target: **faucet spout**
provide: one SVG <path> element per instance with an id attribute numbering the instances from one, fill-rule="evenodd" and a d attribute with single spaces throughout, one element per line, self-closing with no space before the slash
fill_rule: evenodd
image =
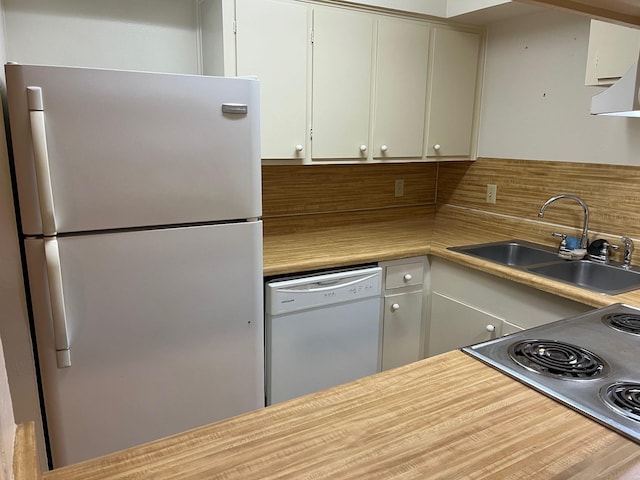
<path id="1" fill-rule="evenodd" d="M 583 209 L 584 220 L 580 243 L 580 248 L 586 249 L 588 245 L 588 234 L 589 212 L 588 207 L 582 198 L 576 195 L 570 194 L 560 194 L 552 197 L 547 200 L 542 206 L 538 214 L 538 217 L 542 218 L 547 207 L 551 204 L 558 200 L 563 199 L 567 199 L 576 201 Z"/>

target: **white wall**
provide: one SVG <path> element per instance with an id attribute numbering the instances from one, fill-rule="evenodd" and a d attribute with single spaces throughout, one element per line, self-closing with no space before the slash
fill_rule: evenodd
<path id="1" fill-rule="evenodd" d="M 110 0 L 106 1 L 50 0 L 4 0 L 7 41 L 7 59 L 14 62 L 139 70 L 180 73 L 198 73 L 200 67 L 197 30 L 196 0 Z"/>
<path id="2" fill-rule="evenodd" d="M 516 18 L 489 25 L 487 51 L 479 139 L 479 156 L 504 158 L 640 165 L 640 118 L 595 117 L 589 114 L 591 97 L 600 91 L 602 87 L 585 87 L 584 82 L 590 20 L 586 17 L 556 11 L 545 12 Z"/>
<path id="3" fill-rule="evenodd" d="M 5 364 L 2 346 L 2 342 L 0 340 L 0 480 L 7 480 L 12 479 L 14 443 L 16 426 L 14 420 L 11 397 L 10 396 L 8 380 L 5 368 Z"/>

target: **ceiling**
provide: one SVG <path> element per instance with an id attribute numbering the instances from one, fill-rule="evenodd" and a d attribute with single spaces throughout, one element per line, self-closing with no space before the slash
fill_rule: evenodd
<path id="1" fill-rule="evenodd" d="M 550 6 L 566 10 L 569 10 L 587 15 L 591 17 L 631 26 L 640 27 L 640 0 L 533 0 L 518 0 L 519 3 L 525 3 L 531 5 L 539 5 Z"/>

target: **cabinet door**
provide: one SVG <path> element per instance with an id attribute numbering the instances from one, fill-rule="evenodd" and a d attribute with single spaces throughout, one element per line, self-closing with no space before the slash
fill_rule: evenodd
<path id="1" fill-rule="evenodd" d="M 502 320 L 494 316 L 461 303 L 433 291 L 431 298 L 431 313 L 427 355 L 432 356 L 469 345 L 496 338 L 502 334 Z"/>
<path id="2" fill-rule="evenodd" d="M 429 95 L 427 137 L 427 156 L 446 157 L 466 157 L 470 156 L 475 103 L 480 34 L 457 31 L 435 27 L 431 47 L 432 56 L 431 71 L 431 81 Z"/>
<path id="3" fill-rule="evenodd" d="M 422 291 L 386 296 L 384 303 L 383 330 L 382 365 L 382 371 L 419 360 L 422 356 L 421 347 L 423 343 L 422 330 Z"/>
<path id="4" fill-rule="evenodd" d="M 638 29 L 596 20 L 591 21 L 585 80 L 585 85 L 610 85 L 619 79 L 638 59 L 638 54 L 640 50 L 640 33 Z"/>
<path id="5" fill-rule="evenodd" d="M 378 23 L 376 66 L 376 82 L 374 98 L 374 130 L 372 148 L 373 158 L 421 158 L 423 150 L 429 35 L 429 27 L 423 23 L 391 18 L 379 18 Z"/>
<path id="6" fill-rule="evenodd" d="M 347 158 L 366 159 L 368 147 L 373 37 L 373 16 L 348 10 L 318 7 L 314 9 L 313 63 L 312 152 L 313 159 Z"/>
<path id="7" fill-rule="evenodd" d="M 237 35 L 237 75 L 257 75 L 261 84 L 261 136 L 262 158 L 271 159 L 295 159 L 304 158 L 307 147 L 307 61 L 310 42 L 310 30 L 308 19 L 308 9 L 305 4 L 284 2 L 272 0 L 243 0 L 236 3 Z"/>
<path id="8" fill-rule="evenodd" d="M 506 321 L 503 321 L 501 334 L 504 336 L 504 335 L 508 335 L 510 334 L 519 332 L 524 330 L 524 328 Z"/>

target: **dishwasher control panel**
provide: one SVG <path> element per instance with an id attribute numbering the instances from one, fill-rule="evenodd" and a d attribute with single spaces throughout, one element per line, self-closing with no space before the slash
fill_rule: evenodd
<path id="1" fill-rule="evenodd" d="M 276 280 L 267 283 L 265 299 L 266 305 L 266 313 L 274 315 L 350 301 L 381 295 L 382 271 L 381 266 L 355 270 L 322 274 L 302 278 L 287 280 Z"/>

